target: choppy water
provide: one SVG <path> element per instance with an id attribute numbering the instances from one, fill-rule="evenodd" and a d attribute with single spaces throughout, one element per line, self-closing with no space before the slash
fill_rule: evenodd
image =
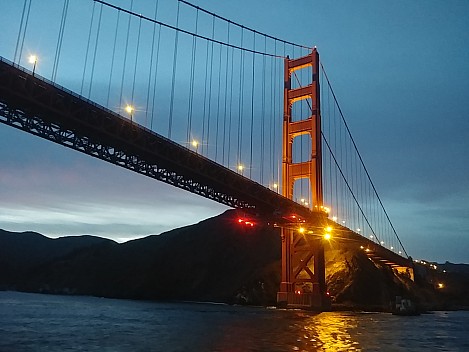
<path id="1" fill-rule="evenodd" d="M 160 303 L 85 297 L 57 296 L 9 292 L 0 292 L 0 351 L 230 351 L 428 351 L 469 351 L 469 312 L 437 312 L 414 317 L 401 317 L 383 313 L 330 312 L 317 314 L 307 312 L 188 303 Z"/>

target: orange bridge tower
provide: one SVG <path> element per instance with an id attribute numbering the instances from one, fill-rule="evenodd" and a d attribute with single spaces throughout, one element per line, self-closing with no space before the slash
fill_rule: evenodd
<path id="1" fill-rule="evenodd" d="M 319 84 L 319 54 L 315 48 L 309 55 L 295 59 L 286 58 L 284 70 L 284 106 L 283 129 L 282 195 L 293 200 L 295 181 L 302 179 L 308 179 L 310 192 L 309 196 L 312 204 L 304 203 L 313 210 L 313 228 L 319 229 L 321 224 L 326 223 L 326 214 L 321 211 L 323 207 L 321 132 L 320 95 Z M 328 300 L 326 294 L 324 249 L 321 236 L 318 231 L 300 228 L 281 227 L 282 246 L 282 275 L 280 289 L 277 296 L 278 306 L 298 307 L 321 310 L 326 309 Z M 308 135 L 311 139 L 311 151 L 309 161 L 293 162 L 293 145 L 294 139 L 303 135 Z M 308 102 L 309 117 L 298 120 L 292 118 L 292 105 L 305 100 Z M 312 76 L 308 85 L 292 88 L 292 74 L 297 78 L 296 72 L 304 69 Z"/>

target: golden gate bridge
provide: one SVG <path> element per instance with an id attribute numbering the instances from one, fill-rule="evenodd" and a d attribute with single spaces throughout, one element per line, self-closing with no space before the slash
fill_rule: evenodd
<path id="1" fill-rule="evenodd" d="M 26 0 L 16 5 L 19 30 L 1 41 L 9 42 L 10 52 L 0 53 L 0 121 L 5 124 L 243 211 L 247 219 L 241 219 L 241 224 L 252 226 L 258 221 L 264 221 L 280 228 L 282 239 L 282 281 L 278 296 L 279 304 L 322 309 L 328 305 L 325 283 L 324 241 L 353 242 L 373 260 L 407 273 L 412 265 L 378 194 L 353 138 L 316 48 L 289 42 L 241 25 L 184 0 L 138 4 L 132 0 L 123 5 L 97 0 L 63 0 L 58 8 L 49 8 L 47 4 Z"/>

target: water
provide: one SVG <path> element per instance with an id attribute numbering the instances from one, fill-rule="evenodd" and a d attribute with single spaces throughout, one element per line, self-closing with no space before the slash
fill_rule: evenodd
<path id="1" fill-rule="evenodd" d="M 0 292 L 0 351 L 200 351 L 370 351 L 469 351 L 469 312 L 437 312 L 414 317 L 402 317 L 384 313 L 331 312 L 316 314 L 307 312 L 193 303 L 160 303 L 87 297 L 58 296 L 8 292 Z"/>

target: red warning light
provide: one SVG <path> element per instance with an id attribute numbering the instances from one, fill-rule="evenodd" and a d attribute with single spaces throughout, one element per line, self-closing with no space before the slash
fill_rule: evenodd
<path id="1" fill-rule="evenodd" d="M 254 222 L 251 221 L 246 219 L 240 218 L 238 218 L 238 223 L 243 224 L 247 226 L 253 227 L 254 226 Z"/>

